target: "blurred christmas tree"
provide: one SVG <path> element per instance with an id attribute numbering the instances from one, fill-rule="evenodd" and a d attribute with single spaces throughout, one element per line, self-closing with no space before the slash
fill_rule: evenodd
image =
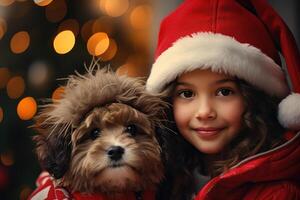
<path id="1" fill-rule="evenodd" d="M 152 5 L 150 0 L 80 0 L 76 1 L 66 0 L 0 0 L 0 196 L 0 200 L 26 199 L 35 187 L 35 180 L 41 170 L 34 154 L 34 145 L 31 139 L 36 133 L 28 127 L 33 124 L 33 117 L 38 111 L 37 105 L 42 104 L 41 99 L 46 98 L 58 98 L 63 90 L 58 86 L 64 82 L 55 80 L 65 77 L 77 70 L 84 73 L 84 63 L 90 63 L 93 57 L 100 58 L 102 65 L 110 64 L 111 68 L 121 73 L 126 73 L 130 76 L 146 76 L 149 71 L 150 55 L 149 51 L 150 31 L 152 15 Z"/>

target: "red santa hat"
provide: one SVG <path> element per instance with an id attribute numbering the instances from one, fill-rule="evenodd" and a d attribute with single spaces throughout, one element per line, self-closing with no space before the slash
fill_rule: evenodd
<path id="1" fill-rule="evenodd" d="M 263 90 L 270 95 L 274 95 L 284 99 L 279 105 L 278 118 L 280 122 L 284 127 L 292 129 L 300 129 L 300 57 L 294 38 L 286 25 L 280 17 L 265 0 L 186 0 L 173 12 L 162 21 L 159 34 L 158 43 L 155 55 L 155 61 L 146 85 L 148 90 L 152 92 L 160 92 L 169 83 L 173 81 L 182 73 L 198 69 L 210 69 L 215 72 L 220 72 L 238 77 Z M 284 71 L 280 62 L 279 52 L 281 52 L 285 60 L 287 69 Z M 290 80 L 291 84 L 291 88 L 289 88 L 286 80 Z"/>

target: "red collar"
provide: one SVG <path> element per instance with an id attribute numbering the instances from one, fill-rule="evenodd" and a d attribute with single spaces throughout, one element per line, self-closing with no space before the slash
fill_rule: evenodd
<path id="1" fill-rule="evenodd" d="M 73 198 L 76 200 L 154 200 L 155 198 L 155 193 L 152 191 L 146 191 L 141 194 L 132 192 L 125 193 L 112 197 L 107 195 L 101 194 L 96 194 L 90 195 L 84 194 L 77 192 L 72 193 Z"/>

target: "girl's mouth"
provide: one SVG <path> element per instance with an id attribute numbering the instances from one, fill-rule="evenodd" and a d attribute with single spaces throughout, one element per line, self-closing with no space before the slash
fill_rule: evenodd
<path id="1" fill-rule="evenodd" d="M 212 138 L 220 133 L 224 128 L 220 128 L 208 127 L 198 127 L 200 128 L 195 128 L 194 131 L 196 131 L 196 132 L 200 137 L 207 138 L 207 139 Z"/>

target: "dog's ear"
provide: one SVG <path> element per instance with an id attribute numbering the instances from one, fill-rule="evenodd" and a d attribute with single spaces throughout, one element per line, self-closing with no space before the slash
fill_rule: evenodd
<path id="1" fill-rule="evenodd" d="M 72 147 L 71 142 L 71 134 L 62 134 L 61 129 L 66 126 L 62 124 L 52 124 L 49 120 L 47 114 L 50 109 L 44 109 L 40 114 L 35 117 L 35 123 L 33 127 L 38 133 L 38 135 L 34 136 L 33 139 L 36 143 L 36 151 L 38 159 L 42 168 L 47 171 L 53 176 L 57 179 L 62 178 L 69 166 L 70 159 Z M 68 132 L 72 130 L 65 129 L 64 133 Z"/>

